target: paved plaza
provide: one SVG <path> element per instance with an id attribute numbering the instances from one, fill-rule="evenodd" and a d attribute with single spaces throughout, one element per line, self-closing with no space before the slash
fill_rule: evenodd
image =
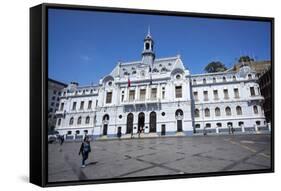
<path id="1" fill-rule="evenodd" d="M 271 167 L 270 151 L 271 151 L 270 143 L 271 137 L 267 134 L 254 134 L 250 135 L 230 135 L 208 136 L 177 137 L 152 138 L 113 140 L 103 140 L 91 142 L 92 152 L 90 153 L 86 168 L 81 168 L 81 158 L 78 154 L 81 142 L 66 142 L 61 146 L 58 144 L 49 144 L 48 175 L 49 182 L 112 178 L 133 177 L 192 173 L 241 170 L 263 169 L 267 169 Z"/>

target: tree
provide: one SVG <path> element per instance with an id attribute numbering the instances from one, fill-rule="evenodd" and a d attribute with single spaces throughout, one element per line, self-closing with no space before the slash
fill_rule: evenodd
<path id="1" fill-rule="evenodd" d="M 214 61 L 210 63 L 203 69 L 208 73 L 222 72 L 226 70 L 227 70 L 227 68 L 224 64 L 219 61 Z"/>
<path id="2" fill-rule="evenodd" d="M 248 56 L 241 56 L 238 61 L 240 63 L 245 62 L 249 62 L 254 61 L 254 59 Z"/>

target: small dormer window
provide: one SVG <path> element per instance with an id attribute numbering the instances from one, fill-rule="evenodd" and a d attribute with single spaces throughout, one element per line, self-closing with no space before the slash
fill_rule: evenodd
<path id="1" fill-rule="evenodd" d="M 182 77 L 179 75 L 180 74 L 176 75 L 176 79 L 178 79 L 178 80 Z"/>
<path id="2" fill-rule="evenodd" d="M 203 82 L 203 84 L 206 84 L 206 79 L 204 77 Z"/>
<path id="3" fill-rule="evenodd" d="M 154 68 L 152 72 L 155 72 L 153 73 L 158 72 L 159 72 L 157 68 Z"/>
<path id="4" fill-rule="evenodd" d="M 110 81 L 109 83 L 108 81 L 108 86 L 112 86 L 112 81 Z"/>

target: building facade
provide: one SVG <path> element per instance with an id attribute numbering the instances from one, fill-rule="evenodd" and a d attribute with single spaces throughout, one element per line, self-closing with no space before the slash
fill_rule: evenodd
<path id="1" fill-rule="evenodd" d="M 272 70 L 273 69 L 269 68 L 270 69 L 263 73 L 259 79 L 259 84 L 262 96 L 264 97 L 264 100 L 263 104 L 265 116 L 268 123 L 271 123 L 272 121 L 272 101 Z"/>
<path id="2" fill-rule="evenodd" d="M 191 75 L 189 70 L 185 67 L 179 55 L 173 57 L 161 58 L 156 58 L 154 50 L 154 42 L 149 32 L 144 41 L 141 61 L 118 63 L 111 73 L 103 77 L 96 86 L 79 87 L 77 83 L 71 83 L 64 90 L 61 96 L 59 109 L 56 113 L 57 119 L 56 129 L 61 134 L 66 135 L 66 139 L 79 139 L 86 135 L 91 135 L 95 138 L 102 137 L 116 137 L 119 131 L 124 137 L 136 134 L 141 131 L 147 135 L 159 136 L 174 135 L 192 135 L 197 133 L 201 133 L 206 130 L 211 133 L 219 133 L 228 132 L 231 127 L 235 128 L 238 132 L 257 131 L 265 125 L 265 119 L 261 105 L 263 98 L 260 93 L 259 87 L 255 73 L 250 67 L 245 65 L 241 66 L 238 72 L 230 71 L 220 73 L 208 74 Z"/>
<path id="3" fill-rule="evenodd" d="M 50 132 L 54 130 L 55 129 L 56 121 L 56 111 L 58 110 L 60 102 L 60 98 L 62 90 L 67 87 L 67 84 L 51 79 L 48 79 L 48 131 Z"/>

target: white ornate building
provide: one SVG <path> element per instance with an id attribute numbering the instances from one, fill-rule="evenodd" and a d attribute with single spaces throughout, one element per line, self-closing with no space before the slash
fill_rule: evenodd
<path id="1" fill-rule="evenodd" d="M 56 129 L 61 134 L 66 135 L 68 139 L 77 138 L 81 138 L 86 134 L 96 137 L 116 137 L 118 132 L 122 132 L 122 136 L 130 136 L 137 133 L 139 129 L 144 129 L 144 133 L 148 135 L 160 136 L 171 135 L 192 135 L 196 133 L 202 133 L 204 128 L 210 133 L 228 133 L 231 127 L 235 128 L 236 132 L 248 132 L 253 131 L 266 130 L 264 114 L 261 105 L 263 98 L 260 94 L 259 86 L 256 80 L 255 72 L 248 66 L 242 65 L 238 72 L 206 73 L 208 74 L 191 75 L 189 70 L 185 66 L 179 56 L 164 58 L 156 58 L 154 51 L 154 42 L 149 32 L 144 40 L 144 44 L 141 61 L 122 63 L 118 63 L 111 73 L 101 79 L 98 85 L 93 86 L 79 87 L 77 83 L 72 83 L 64 90 L 60 100 L 60 107 L 56 113 L 58 120 L 57 119 Z"/>

